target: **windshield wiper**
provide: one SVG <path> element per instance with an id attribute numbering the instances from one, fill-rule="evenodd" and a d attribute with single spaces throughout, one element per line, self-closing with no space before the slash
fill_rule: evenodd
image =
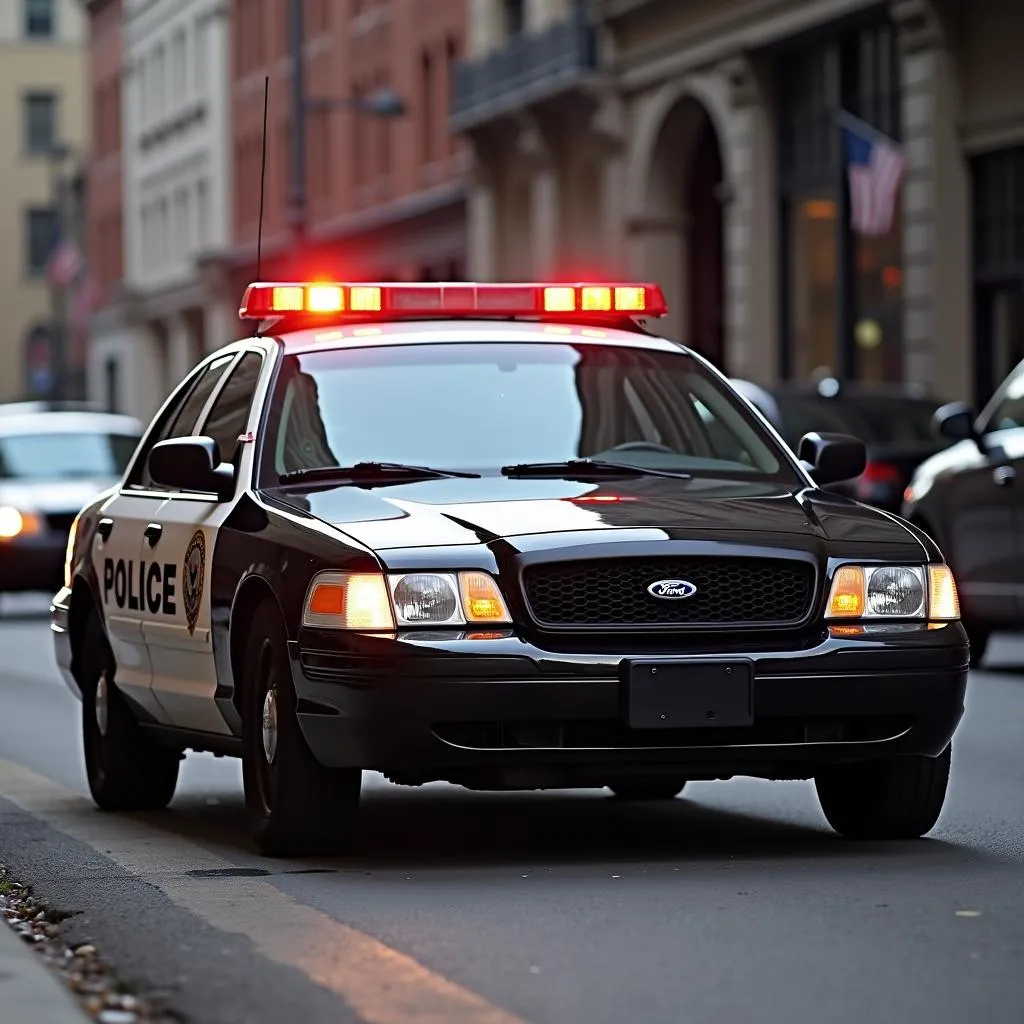
<path id="1" fill-rule="evenodd" d="M 686 480 L 692 479 L 692 475 L 684 472 L 643 467 L 632 464 L 590 459 L 577 459 L 561 462 L 538 462 L 504 466 L 501 471 L 504 476 L 513 477 L 609 478 L 631 476 L 637 477 L 646 476 L 665 477 Z"/>
<path id="2" fill-rule="evenodd" d="M 279 479 L 282 484 L 325 481 L 382 484 L 445 478 L 479 478 L 481 474 L 399 463 L 369 461 L 357 463 L 351 466 L 324 466 L 292 471 L 280 475 Z"/>

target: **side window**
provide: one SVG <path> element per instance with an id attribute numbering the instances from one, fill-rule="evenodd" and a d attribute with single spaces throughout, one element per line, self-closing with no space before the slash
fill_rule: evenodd
<path id="1" fill-rule="evenodd" d="M 175 402 L 166 409 L 162 418 L 147 437 L 145 447 L 135 464 L 125 487 L 137 489 L 151 489 L 157 486 L 148 475 L 148 454 L 154 445 L 167 438 L 186 436 L 192 433 L 197 420 L 205 405 L 233 359 L 234 355 L 226 355 L 213 361 L 182 387 Z"/>
<path id="2" fill-rule="evenodd" d="M 262 358 L 258 353 L 250 352 L 245 354 L 231 373 L 212 406 L 199 433 L 217 441 L 222 461 L 234 462 L 239 448 L 239 438 L 245 431 L 253 398 L 258 384 L 263 362 Z"/>

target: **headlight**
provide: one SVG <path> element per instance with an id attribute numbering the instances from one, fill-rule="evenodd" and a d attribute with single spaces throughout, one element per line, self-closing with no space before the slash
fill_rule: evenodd
<path id="1" fill-rule="evenodd" d="M 33 513 L 20 511 L 12 506 L 0 506 L 0 539 L 11 539 L 21 536 L 28 536 L 40 533 L 42 529 L 41 519 Z"/>
<path id="2" fill-rule="evenodd" d="M 830 620 L 926 619 L 930 621 L 954 621 L 960 618 L 958 598 L 954 577 L 947 565 L 866 567 L 846 564 L 837 570 L 832 581 L 826 616 Z"/>
<path id="3" fill-rule="evenodd" d="M 303 621 L 304 626 L 369 631 L 394 631 L 396 627 L 425 626 L 459 626 L 473 624 L 501 625 L 511 623 L 507 607 L 494 579 L 486 573 L 468 571 L 459 573 L 417 572 L 390 575 L 325 572 L 315 577 L 309 588 L 304 608 Z"/>

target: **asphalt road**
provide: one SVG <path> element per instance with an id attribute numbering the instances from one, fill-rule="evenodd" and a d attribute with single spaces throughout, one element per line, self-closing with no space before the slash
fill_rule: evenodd
<path id="1" fill-rule="evenodd" d="M 844 842 L 827 829 L 809 783 L 697 783 L 671 805 L 630 807 L 593 793 L 479 795 L 444 786 L 400 790 L 373 776 L 368 780 L 362 846 L 351 859 L 284 863 L 257 857 L 245 836 L 238 763 L 191 755 L 170 813 L 147 816 L 106 816 L 91 809 L 81 768 L 78 707 L 53 669 L 48 630 L 37 603 L 8 601 L 0 618 L 0 856 L 49 901 L 72 912 L 69 934 L 92 939 L 131 981 L 164 994 L 195 1024 L 280 1024 L 282 1020 L 379 1024 L 771 1024 L 813 1020 L 816 1024 L 1021 1023 L 1024 1005 L 1024 639 L 1001 638 L 970 685 L 967 716 L 955 744 L 951 791 L 940 824 L 926 841 L 877 845 Z"/>

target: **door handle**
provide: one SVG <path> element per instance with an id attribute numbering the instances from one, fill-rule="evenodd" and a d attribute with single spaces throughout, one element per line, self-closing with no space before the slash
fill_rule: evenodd
<path id="1" fill-rule="evenodd" d="M 149 523 L 144 530 L 144 535 L 148 542 L 150 547 L 154 546 L 160 538 L 162 534 L 162 526 L 157 523 Z"/>
<path id="2" fill-rule="evenodd" d="M 97 525 L 97 531 L 105 542 L 109 540 L 114 524 L 114 520 L 110 518 L 101 518 Z"/>
<path id="3" fill-rule="evenodd" d="M 1012 466 L 1004 465 L 996 468 L 993 472 L 993 479 L 997 486 L 1007 486 L 1013 483 L 1016 477 L 1016 471 Z"/>

